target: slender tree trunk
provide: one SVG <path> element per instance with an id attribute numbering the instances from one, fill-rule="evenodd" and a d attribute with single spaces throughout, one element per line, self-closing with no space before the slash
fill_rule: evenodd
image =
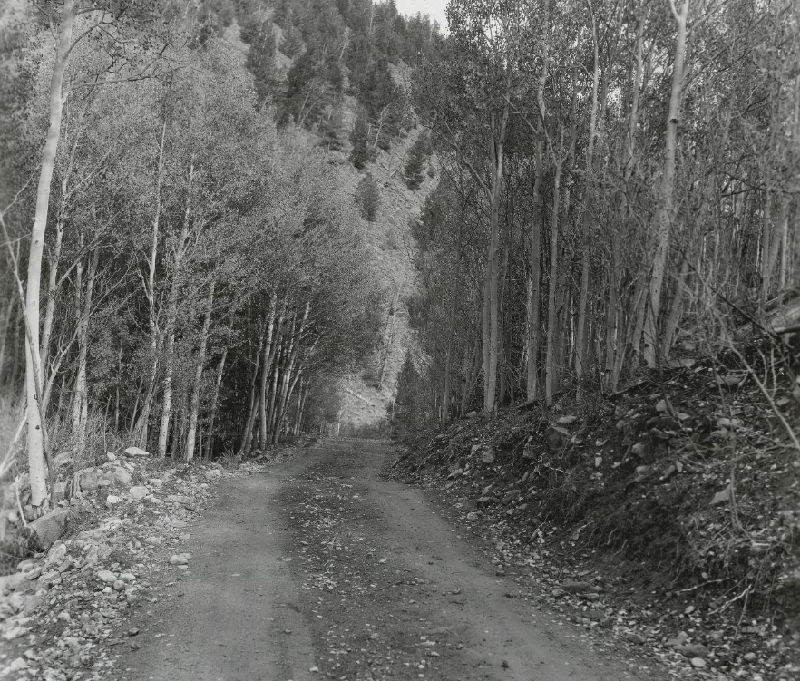
<path id="1" fill-rule="evenodd" d="M 56 236 L 51 257 L 48 260 L 48 280 L 45 313 L 41 343 L 42 347 L 41 351 L 43 372 L 47 372 L 49 349 L 55 313 L 55 305 L 57 293 L 57 281 L 58 267 L 63 241 L 64 225 L 63 216 L 56 221 Z"/>
<path id="2" fill-rule="evenodd" d="M 445 355 L 444 374 L 442 390 L 442 421 L 446 423 L 449 419 L 451 384 L 453 341 L 456 301 L 454 296 L 451 301 L 448 328 L 446 351 Z"/>
<path id="3" fill-rule="evenodd" d="M 259 374 L 261 359 L 261 354 L 264 342 L 263 329 L 259 335 L 258 347 L 255 354 L 255 361 L 250 383 L 248 407 L 248 418 L 243 432 L 238 451 L 240 456 L 244 456 L 249 452 L 249 448 L 259 406 L 257 398 L 256 389 L 257 378 Z"/>
<path id="4" fill-rule="evenodd" d="M 581 219 L 583 230 L 583 242 L 581 262 L 581 278 L 575 346 L 575 369 L 578 382 L 586 372 L 587 348 L 587 307 L 590 279 L 591 229 L 591 217 L 587 200 L 591 198 L 590 185 L 593 169 L 593 151 L 597 124 L 598 98 L 600 75 L 599 43 L 594 15 L 592 13 L 592 33 L 594 53 L 593 79 L 587 149 L 586 156 L 586 174 L 583 205 L 581 207 Z"/>
<path id="5" fill-rule="evenodd" d="M 169 298 L 165 336 L 166 343 L 162 411 L 158 447 L 159 457 L 165 458 L 169 436 L 169 427 L 172 408 L 172 393 L 173 361 L 178 294 L 182 266 L 191 218 L 191 196 L 194 167 L 190 161 L 188 181 L 187 203 L 180 235 L 175 251 Z"/>
<path id="6" fill-rule="evenodd" d="M 149 374 L 140 417 L 135 429 L 135 437 L 143 448 L 147 448 L 150 415 L 152 402 L 155 393 L 158 370 L 158 351 L 161 344 L 161 335 L 158 326 L 158 313 L 154 288 L 156 271 L 161 211 L 162 213 L 162 191 L 164 171 L 164 150 L 167 125 L 165 121 L 162 125 L 159 150 L 158 170 L 156 184 L 156 205 L 152 225 L 151 245 L 148 263 L 148 278 L 144 287 L 149 306 L 150 358 Z"/>
<path id="7" fill-rule="evenodd" d="M 299 435 L 304 431 L 302 430 L 305 407 L 309 392 L 308 385 L 305 381 L 305 379 L 302 379 L 299 403 L 296 426 L 295 431 L 295 435 Z"/>
<path id="8" fill-rule="evenodd" d="M 43 373 L 39 335 L 41 270 L 52 180 L 60 136 L 64 101 L 63 92 L 63 79 L 71 45 L 74 21 L 74 0 L 64 0 L 58 41 L 49 93 L 49 126 L 42 156 L 41 168 L 38 182 L 34 220 L 31 237 L 27 276 L 24 318 L 27 339 L 25 355 L 26 363 L 26 395 L 27 447 L 32 505 L 39 509 L 47 499 L 46 472 L 45 468 L 47 439 L 42 411 L 43 385 Z"/>
<path id="9" fill-rule="evenodd" d="M 535 147 L 535 160 L 536 166 L 534 183 L 532 194 L 534 206 L 530 236 L 530 270 L 527 295 L 527 371 L 526 392 L 527 402 L 531 403 L 535 400 L 538 386 L 538 364 L 540 329 L 541 281 L 541 233 L 543 210 L 541 191 L 542 180 L 544 171 L 543 164 L 542 144 L 541 140 L 537 140 Z"/>
<path id="10" fill-rule="evenodd" d="M 120 385 L 123 374 L 123 348 L 120 346 L 118 354 L 118 364 L 117 379 L 115 387 L 115 397 L 114 420 L 114 431 L 119 432 L 120 416 Z"/>
<path id="11" fill-rule="evenodd" d="M 85 446 L 85 435 L 86 417 L 88 410 L 86 379 L 86 368 L 87 360 L 89 323 L 92 310 L 93 291 L 99 256 L 99 249 L 95 249 L 92 254 L 88 273 L 85 293 L 81 296 L 80 285 L 80 277 L 77 278 L 76 306 L 78 313 L 78 331 L 77 335 L 78 349 L 78 362 L 73 393 L 73 436 L 75 440 L 75 446 L 76 458 L 81 459 Z"/>
<path id="12" fill-rule="evenodd" d="M 260 430 L 259 439 L 259 443 L 262 450 L 266 447 L 267 423 L 267 414 L 266 410 L 267 402 L 267 388 L 270 365 L 270 354 L 272 350 L 273 337 L 275 325 L 277 302 L 277 294 L 274 290 L 270 298 L 267 328 L 267 338 L 263 353 L 262 369 L 259 392 Z M 278 321 L 279 327 L 283 322 L 283 313 L 281 313 L 281 317 Z"/>
<path id="13" fill-rule="evenodd" d="M 666 131 L 665 155 L 659 204 L 656 215 L 656 249 L 653 261 L 649 290 L 649 302 L 644 331 L 644 357 L 649 367 L 654 368 L 657 362 L 657 346 L 661 296 L 668 258 L 673 211 L 678 135 L 685 57 L 687 41 L 688 0 L 680 0 L 680 9 L 676 8 L 670 0 L 672 9 L 677 25 L 677 36 Z"/>
<path id="14" fill-rule="evenodd" d="M 283 334 L 281 334 L 274 356 L 272 378 L 269 396 L 268 414 L 267 423 L 268 427 L 264 437 L 272 430 L 276 414 L 275 411 L 281 364 L 281 360 L 285 357 L 284 340 Z"/>
<path id="15" fill-rule="evenodd" d="M 186 461 L 193 461 L 198 418 L 199 416 L 200 395 L 202 376 L 205 360 L 206 350 L 211 322 L 211 316 L 213 305 L 215 282 L 210 283 L 206 313 L 201 331 L 199 347 L 189 408 L 189 416 L 188 431 L 184 456 Z"/>
<path id="16" fill-rule="evenodd" d="M 683 313 L 683 303 L 686 291 L 686 283 L 689 267 L 688 259 L 684 258 L 681 265 L 672 302 L 666 323 L 661 351 L 662 357 L 667 361 L 671 349 L 674 343 L 676 335 Z"/>
<path id="17" fill-rule="evenodd" d="M 604 388 L 613 390 L 617 387 L 613 383 L 613 369 L 617 353 L 619 349 L 619 295 L 621 248 L 621 238 L 618 229 L 615 229 L 612 238 L 612 256 L 608 268 L 608 299 L 606 313 L 606 329 L 605 368 L 603 382 Z"/>
<path id="18" fill-rule="evenodd" d="M 487 280 L 489 336 L 488 361 L 487 372 L 485 379 L 484 413 L 493 413 L 496 408 L 496 397 L 497 375 L 499 352 L 499 324 L 500 312 L 499 289 L 500 265 L 498 261 L 499 233 L 499 212 L 502 195 L 504 140 L 504 135 L 493 144 L 494 166 L 491 203 L 490 230 L 490 240 L 488 256 L 488 275 Z"/>
<path id="19" fill-rule="evenodd" d="M 279 416 L 272 433 L 272 442 L 276 443 L 280 429 L 280 422 L 291 394 L 290 383 L 296 362 L 300 344 L 300 339 L 304 332 L 310 309 L 310 303 L 306 303 L 303 317 L 298 327 L 296 327 L 294 319 L 292 326 L 287 353 L 287 364 L 283 373 L 281 387 L 277 412 Z"/>
<path id="20" fill-rule="evenodd" d="M 788 221 L 788 200 L 783 198 L 778 220 L 774 228 L 768 223 L 765 229 L 770 231 L 769 246 L 765 252 L 765 263 L 763 281 L 763 301 L 765 307 L 772 290 L 772 279 L 778 260 L 778 254 L 786 228 Z"/>
<path id="21" fill-rule="evenodd" d="M 779 282 L 780 290 L 783 291 L 787 288 L 787 270 L 788 262 L 789 234 L 789 213 L 788 210 L 782 224 L 781 241 L 781 260 Z M 2 367 L 2 362 L 0 362 L 0 367 Z"/>
<path id="22" fill-rule="evenodd" d="M 545 380 L 545 401 L 548 406 L 552 404 L 553 391 L 556 370 L 555 363 L 555 339 L 557 331 L 556 306 L 556 291 L 558 279 L 558 248 L 559 218 L 561 187 L 562 161 L 560 158 L 556 163 L 553 190 L 553 201 L 550 230 L 550 269 L 548 291 L 548 323 L 546 347 Z"/>
<path id="23" fill-rule="evenodd" d="M 485 313 L 488 323 L 488 351 L 486 355 L 484 382 L 484 413 L 493 413 L 496 408 L 496 392 L 500 337 L 500 264 L 498 260 L 498 252 L 500 236 L 500 224 L 499 215 L 503 189 L 504 165 L 504 147 L 510 110 L 511 74 L 508 70 L 506 77 L 505 91 L 506 95 L 505 102 L 499 123 L 499 128 L 490 141 L 493 171 L 491 190 L 490 236 L 487 261 L 485 304 L 488 308 Z"/>
<path id="24" fill-rule="evenodd" d="M 2 310 L 2 322 L 0 322 L 0 385 L 2 385 L 5 372 L 7 347 L 7 338 L 15 320 L 16 305 L 17 297 L 12 295 L 9 300 Z"/>
<path id="25" fill-rule="evenodd" d="M 212 454 L 214 429 L 215 422 L 219 398 L 220 389 L 229 348 L 225 347 L 221 356 L 218 367 L 214 390 L 209 412 L 209 422 L 207 432 L 204 458 L 210 460 Z"/>

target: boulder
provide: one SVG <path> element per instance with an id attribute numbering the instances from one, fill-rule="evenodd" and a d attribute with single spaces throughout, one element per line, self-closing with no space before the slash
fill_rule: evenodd
<path id="1" fill-rule="evenodd" d="M 129 485 L 132 481 L 132 476 L 126 469 L 121 466 L 118 466 L 113 469 L 113 474 L 115 482 L 120 485 L 125 486 Z"/>
<path id="2" fill-rule="evenodd" d="M 95 468 L 88 468 L 79 472 L 77 476 L 78 486 L 81 491 L 91 491 L 97 489 L 100 485 L 100 478 L 98 470 Z"/>
<path id="3" fill-rule="evenodd" d="M 481 459 L 483 463 L 489 464 L 494 462 L 495 458 L 495 454 L 494 447 L 490 446 L 486 446 L 482 452 Z"/>
<path id="4" fill-rule="evenodd" d="M 146 486 L 139 485 L 130 488 L 129 493 L 130 497 L 136 500 L 141 500 L 149 494 L 149 490 Z"/>
<path id="5" fill-rule="evenodd" d="M 71 511 L 68 509 L 57 509 L 35 520 L 28 525 L 28 529 L 32 537 L 38 545 L 41 550 L 48 550 L 56 540 L 63 536 L 66 530 L 68 522 L 71 516 Z"/>
<path id="6" fill-rule="evenodd" d="M 0 596 L 4 596 L 6 594 L 15 590 L 25 579 L 25 575 L 22 571 L 0 577 Z"/>
<path id="7" fill-rule="evenodd" d="M 563 449 L 567 444 L 571 436 L 570 432 L 564 428 L 559 426 L 552 425 L 547 429 L 546 438 L 548 446 L 551 452 L 557 452 Z"/>
<path id="8" fill-rule="evenodd" d="M 115 582 L 117 578 L 113 572 L 104 568 L 103 570 L 98 571 L 96 575 L 98 579 L 105 583 L 111 583 Z"/>

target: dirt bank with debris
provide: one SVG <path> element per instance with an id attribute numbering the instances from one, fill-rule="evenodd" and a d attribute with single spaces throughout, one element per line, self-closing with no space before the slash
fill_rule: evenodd
<path id="1" fill-rule="evenodd" d="M 773 375 L 759 386 L 752 373 L 741 369 L 737 357 L 723 357 L 649 374 L 620 394 L 576 400 L 564 397 L 549 410 L 539 406 L 505 410 L 492 420 L 476 415 L 451 424 L 447 429 L 417 434 L 393 471 L 397 478 L 435 489 L 441 503 L 461 526 L 485 543 L 498 563 L 534 564 L 549 587 L 549 601 L 589 629 L 598 628 L 656 650 L 679 673 L 728 677 L 800 679 L 800 460 L 784 425 L 800 423 L 800 384 L 795 383 L 790 362 L 772 363 Z M 753 347 L 749 366 L 769 370 L 769 355 Z M 628 613 L 620 622 L 608 617 L 610 611 Z M 762 384 L 778 386 L 765 397 Z"/>

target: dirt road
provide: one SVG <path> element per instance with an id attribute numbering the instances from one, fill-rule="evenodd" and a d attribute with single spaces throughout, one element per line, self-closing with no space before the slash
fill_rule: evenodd
<path id="1" fill-rule="evenodd" d="M 581 629 L 537 608 L 528 600 L 523 580 L 496 574 L 493 566 L 438 516 L 419 491 L 381 479 L 380 472 L 388 450 L 384 446 L 360 442 L 338 442 L 309 447 L 288 463 L 275 464 L 268 472 L 227 480 L 216 503 L 191 530 L 191 567 L 166 590 L 167 595 L 131 623 L 141 628 L 138 650 L 122 653 L 115 673 L 129 681 L 303 681 L 326 678 L 372 681 L 396 679 L 539 681 L 593 681 L 657 677 L 651 672 L 637 671 L 635 663 L 606 659 L 591 648 Z"/>

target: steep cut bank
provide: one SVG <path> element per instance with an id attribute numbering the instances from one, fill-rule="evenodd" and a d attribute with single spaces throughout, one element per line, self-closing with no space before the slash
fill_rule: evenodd
<path id="1" fill-rule="evenodd" d="M 341 404 L 341 420 L 346 430 L 354 432 L 379 426 L 387 420 L 387 412 L 396 394 L 398 378 L 407 352 L 415 352 L 414 333 L 410 324 L 407 300 L 417 289 L 417 273 L 414 261 L 417 254 L 417 247 L 410 226 L 419 216 L 426 198 L 439 179 L 426 175 L 420 189 L 412 190 L 407 187 L 403 175 L 403 167 L 410 149 L 423 131 L 418 128 L 397 143 L 390 151 L 379 153 L 374 163 L 368 165 L 364 173 L 357 173 L 352 169 L 354 193 L 357 182 L 367 173 L 371 174 L 380 189 L 380 200 L 375 221 L 368 224 L 367 239 L 376 275 L 383 286 L 384 294 L 381 310 L 381 330 L 377 348 L 361 370 L 345 377 L 340 386 Z"/>
<path id="2" fill-rule="evenodd" d="M 586 628 L 607 627 L 611 633 L 655 647 L 687 674 L 690 666 L 727 677 L 794 679 L 800 674 L 800 586 L 798 452 L 784 426 L 800 423 L 797 383 L 798 346 L 796 341 L 782 352 L 769 342 L 754 343 L 740 356 L 730 353 L 669 370 L 648 373 L 627 389 L 609 396 L 591 395 L 580 402 L 564 392 L 551 410 L 540 406 L 505 409 L 492 419 L 477 415 L 412 436 L 394 471 L 400 478 L 440 490 L 441 500 L 467 529 L 483 538 L 499 564 L 533 564 L 550 585 L 553 604 L 570 610 Z M 600 598 L 612 611 L 630 614 L 619 623 L 594 606 Z M 628 629 L 634 619 L 641 627 L 635 634 Z M 784 386 L 762 391 L 769 374 L 769 385 Z"/>

